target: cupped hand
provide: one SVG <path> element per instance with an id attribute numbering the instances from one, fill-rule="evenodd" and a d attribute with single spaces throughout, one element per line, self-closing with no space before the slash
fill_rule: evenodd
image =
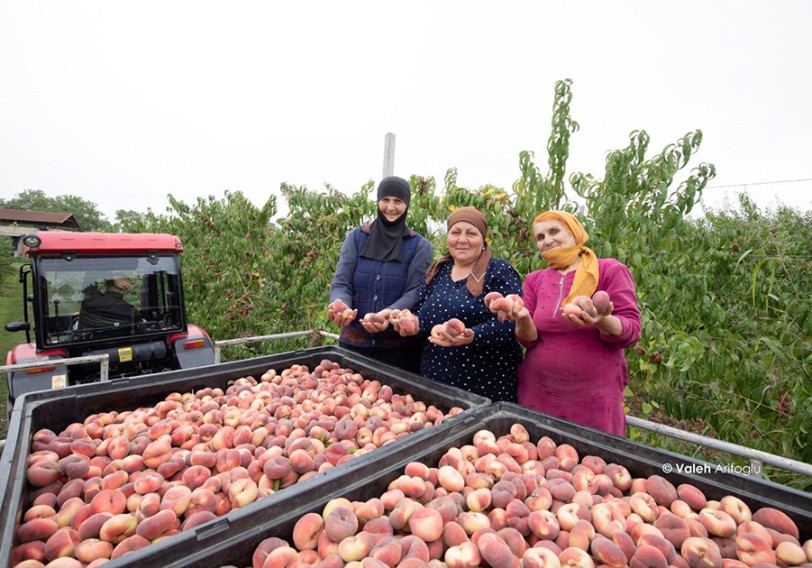
<path id="1" fill-rule="evenodd" d="M 395 331 L 404 337 L 417 335 L 420 329 L 418 316 L 412 313 L 407 309 L 402 310 L 392 310 L 389 316 L 389 321 Z"/>
<path id="2" fill-rule="evenodd" d="M 529 313 L 521 297 L 516 294 L 510 294 L 506 296 L 502 296 L 499 292 L 492 292 L 486 295 L 485 300 L 486 305 L 492 313 L 496 314 L 499 321 L 516 321 L 524 317 L 529 317 Z"/>
<path id="3" fill-rule="evenodd" d="M 328 305 L 327 311 L 328 319 L 339 326 L 345 326 L 351 323 L 357 316 L 357 309 L 350 309 L 342 300 L 338 299 Z"/>
<path id="4" fill-rule="evenodd" d="M 368 313 L 359 321 L 366 331 L 370 333 L 378 333 L 383 331 L 390 326 L 390 322 L 389 317 L 392 310 L 388 308 L 376 313 L 374 312 Z"/>
<path id="5" fill-rule="evenodd" d="M 471 328 L 466 328 L 463 322 L 453 317 L 452 319 L 442 324 L 438 324 L 433 327 L 429 339 L 430 343 L 443 347 L 463 346 L 470 344 L 474 338 L 474 332 Z"/>
<path id="6" fill-rule="evenodd" d="M 577 303 L 573 302 L 566 305 L 562 308 L 562 315 L 566 320 L 575 325 L 582 326 L 597 325 L 605 318 L 612 314 L 614 307 L 613 303 L 609 302 L 608 306 L 604 312 L 599 314 L 591 315 L 589 311 L 584 309 Z M 583 304 L 587 309 L 590 305 Z"/>

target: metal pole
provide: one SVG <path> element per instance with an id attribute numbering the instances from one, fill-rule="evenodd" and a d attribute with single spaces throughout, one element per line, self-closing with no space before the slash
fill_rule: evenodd
<path id="1" fill-rule="evenodd" d="M 757 450 L 707 437 L 627 415 L 626 420 L 629 425 L 710 448 L 733 454 L 748 459 L 753 469 L 758 469 L 757 476 L 761 478 L 761 464 L 765 463 L 812 477 L 812 465 Z"/>
<path id="2" fill-rule="evenodd" d="M 235 345 L 241 345 L 263 341 L 277 339 L 294 338 L 304 336 L 311 335 L 317 330 L 308 330 L 306 331 L 291 332 L 259 336 L 255 336 L 225 340 L 219 340 L 214 342 L 215 359 L 214 363 L 218 365 L 221 361 L 221 356 L 222 346 Z"/>
<path id="3" fill-rule="evenodd" d="M 101 366 L 101 377 L 107 377 L 109 369 L 109 354 L 102 354 L 100 355 L 92 355 L 59 359 L 59 358 L 0 366 L 0 372 L 4 372 L 33 369 L 45 367 L 65 366 L 79 364 L 98 362 Z M 104 378 L 101 380 L 108 380 Z"/>
<path id="4" fill-rule="evenodd" d="M 275 339 L 295 338 L 312 334 L 314 330 L 307 330 L 305 331 L 290 332 L 258 336 L 254 336 L 225 340 L 219 340 L 215 341 L 215 345 L 219 346 L 232 345 L 238 345 Z"/>
<path id="5" fill-rule="evenodd" d="M 388 177 L 394 175 L 395 138 L 395 134 L 390 132 L 385 135 L 385 144 L 383 166 L 383 173 L 382 177 Z"/>
<path id="6" fill-rule="evenodd" d="M 337 341 L 339 339 L 339 335 L 334 333 L 328 332 L 322 330 L 318 330 L 318 332 L 321 336 L 326 337 L 333 339 Z"/>

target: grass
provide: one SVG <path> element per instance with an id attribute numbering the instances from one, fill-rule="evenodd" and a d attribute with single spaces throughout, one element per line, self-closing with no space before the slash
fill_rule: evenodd
<path id="1" fill-rule="evenodd" d="M 13 333 L 5 330 L 5 324 L 11 321 L 18 321 L 22 320 L 21 303 L 21 292 L 18 280 L 20 261 L 15 261 L 4 271 L 0 275 L 0 325 L 0 351 L 3 355 L 3 364 L 5 364 L 5 356 L 14 345 L 25 339 L 21 333 Z M 8 398 L 8 387 L 6 374 L 4 372 L 0 382 L 0 423 L 0 439 L 5 439 L 8 427 L 4 401 Z"/>

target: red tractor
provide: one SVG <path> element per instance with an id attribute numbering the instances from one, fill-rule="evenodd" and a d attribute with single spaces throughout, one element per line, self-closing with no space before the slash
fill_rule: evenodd
<path id="1" fill-rule="evenodd" d="M 214 363 L 214 345 L 205 331 L 186 321 L 180 258 L 183 247 L 178 237 L 165 234 L 81 233 L 52 231 L 28 234 L 22 237 L 24 253 L 31 260 L 21 266 L 19 280 L 22 285 L 24 321 L 5 324 L 6 331 L 25 331 L 27 342 L 16 346 L 7 354 L 6 365 L 46 361 L 49 366 L 8 371 L 9 404 L 24 393 L 99 381 L 102 377 L 99 361 L 69 365 L 59 363 L 64 359 L 105 354 L 109 355 L 109 378 L 136 376 L 169 370 L 191 368 Z M 33 315 L 34 342 L 31 341 L 32 324 L 29 313 Z"/>

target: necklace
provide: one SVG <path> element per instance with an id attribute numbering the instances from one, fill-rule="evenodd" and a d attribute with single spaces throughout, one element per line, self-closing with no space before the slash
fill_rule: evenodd
<path id="1" fill-rule="evenodd" d="M 473 276 L 478 283 L 481 279 L 476 277 L 472 272 L 473 266 L 469 267 L 461 267 L 453 264 L 451 272 L 451 277 L 453 281 L 457 282 L 463 280 L 469 276 Z"/>
<path id="2" fill-rule="evenodd" d="M 457 264 L 453 264 L 451 267 L 451 279 L 458 283 L 461 280 L 465 280 L 471 272 L 472 266 L 461 266 Z"/>

